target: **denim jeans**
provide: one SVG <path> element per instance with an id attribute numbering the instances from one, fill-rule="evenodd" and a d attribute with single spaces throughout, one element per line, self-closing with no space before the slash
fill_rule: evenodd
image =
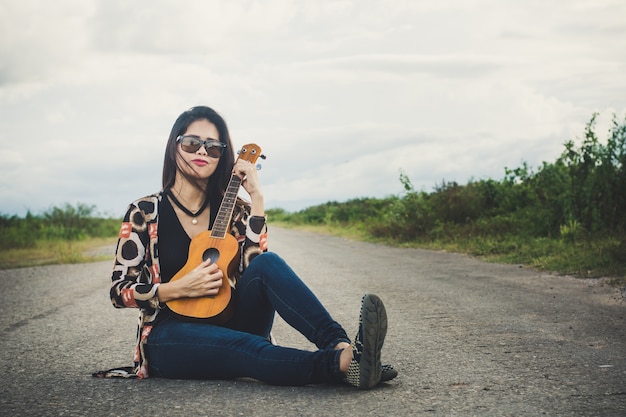
<path id="1" fill-rule="evenodd" d="M 339 370 L 339 352 L 333 349 L 338 342 L 349 342 L 346 332 L 330 315 L 317 298 L 288 265 L 275 253 L 265 253 L 254 258 L 237 282 L 237 289 L 233 292 L 234 316 L 224 326 L 184 321 L 172 315 L 155 326 L 148 337 L 146 349 L 151 375 L 159 377 L 173 378 L 228 379 L 242 377 L 251 377 L 271 384 L 284 385 L 299 385 L 337 381 L 344 377 Z M 268 339 L 276 311 L 284 320 L 317 346 L 318 350 L 308 351 L 273 345 Z"/>

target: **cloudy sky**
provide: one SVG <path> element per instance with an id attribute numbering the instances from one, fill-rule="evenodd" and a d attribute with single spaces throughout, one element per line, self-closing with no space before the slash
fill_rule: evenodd
<path id="1" fill-rule="evenodd" d="M 504 168 L 555 160 L 568 140 L 582 137 L 584 126 L 594 112 L 600 112 L 599 134 L 604 138 L 613 112 L 622 119 L 626 113 L 626 3 L 622 0 L 348 0 L 326 1 L 276 0 L 149 0 L 0 0 L 0 214 L 24 214 L 28 209 L 35 214 L 66 203 L 95 205 L 100 213 L 121 216 L 130 201 L 159 189 L 164 145 L 174 120 L 184 110 L 200 103 L 213 107 L 227 119 L 236 147 L 256 141 L 268 156 L 261 171 L 267 206 L 296 210 L 326 201 L 402 194 L 399 172 L 406 172 L 416 189 L 430 191 L 443 180 L 464 183 L 472 179 L 503 178 Z"/>

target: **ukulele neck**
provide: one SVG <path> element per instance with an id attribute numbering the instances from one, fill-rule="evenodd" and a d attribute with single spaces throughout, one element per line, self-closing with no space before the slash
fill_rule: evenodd
<path id="1" fill-rule="evenodd" d="M 241 183 L 241 179 L 237 175 L 233 174 L 230 180 L 223 198 L 218 212 L 215 219 L 213 227 L 211 231 L 211 237 L 220 239 L 224 239 L 229 229 L 232 215 Z"/>

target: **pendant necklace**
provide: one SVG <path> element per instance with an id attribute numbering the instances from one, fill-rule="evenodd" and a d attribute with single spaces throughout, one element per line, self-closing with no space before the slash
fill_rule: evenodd
<path id="1" fill-rule="evenodd" d="M 181 204 L 179 200 L 174 196 L 170 189 L 165 192 L 171 199 L 176 206 L 189 216 L 192 217 L 191 223 L 195 226 L 198 222 L 197 217 L 205 210 L 209 202 L 208 198 L 206 198 L 201 207 L 195 212 L 191 211 Z"/>

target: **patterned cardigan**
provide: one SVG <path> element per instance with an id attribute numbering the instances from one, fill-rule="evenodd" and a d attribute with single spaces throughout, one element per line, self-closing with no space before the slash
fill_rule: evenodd
<path id="1" fill-rule="evenodd" d="M 155 295 L 161 282 L 158 245 L 159 204 L 164 194 L 160 192 L 139 199 L 130 204 L 121 226 L 114 264 L 110 294 L 113 306 L 117 308 L 138 308 L 140 311 L 134 359 L 134 373 L 140 378 L 148 378 L 148 364 L 144 351 L 144 346 L 159 313 L 164 306 Z M 240 246 L 241 257 L 239 273 L 243 272 L 253 258 L 267 250 L 267 229 L 264 218 L 249 216 L 249 206 L 239 200 L 235 207 L 231 222 L 231 233 L 237 240 Z M 231 286 L 235 287 L 237 277 L 231 277 Z"/>

